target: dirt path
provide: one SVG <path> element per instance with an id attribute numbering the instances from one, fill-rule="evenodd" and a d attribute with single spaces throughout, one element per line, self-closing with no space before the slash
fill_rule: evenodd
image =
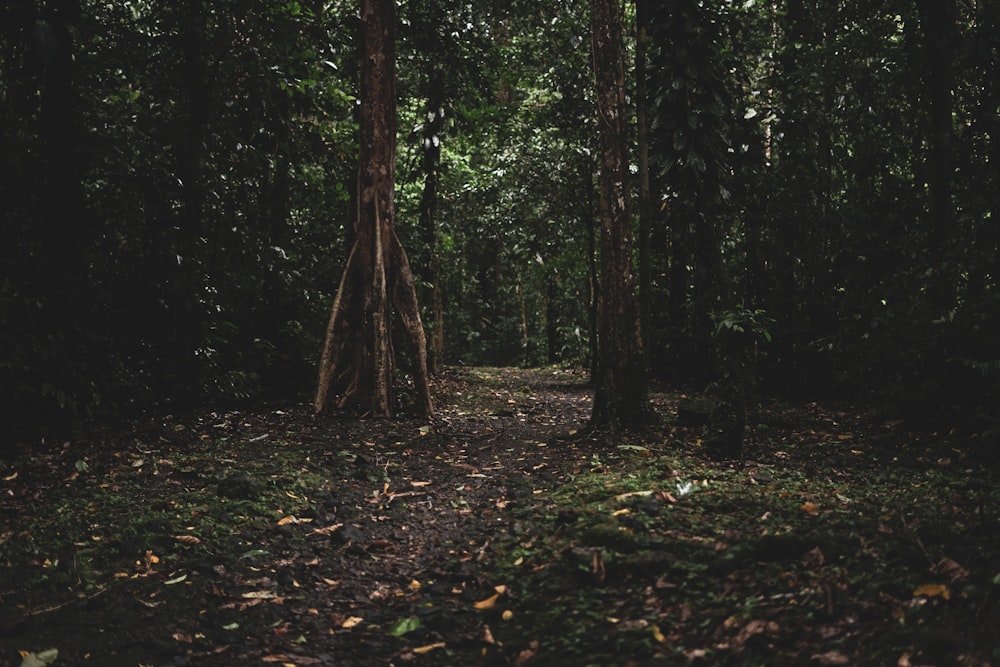
<path id="1" fill-rule="evenodd" d="M 165 419 L 116 434 L 91 433 L 62 443 L 30 444 L 5 451 L 0 476 L 0 667 L 39 667 L 58 650 L 55 665 L 116 667 L 462 665 L 873 665 L 1000 665 L 1000 490 L 996 468 L 964 440 L 907 430 L 898 422 L 846 406 L 769 403 L 749 434 L 746 460 L 737 465 L 709 461 L 701 451 L 699 429 L 677 422 L 677 394 L 655 394 L 663 428 L 641 439 L 595 444 L 577 433 L 588 417 L 591 396 L 580 375 L 554 370 L 460 369 L 438 378 L 436 421 L 316 419 L 305 408 Z"/>
<path id="2" fill-rule="evenodd" d="M 472 370 L 474 386 L 454 372 L 438 382 L 439 394 L 447 394 L 435 422 L 317 420 L 296 410 L 262 415 L 214 415 L 190 425 L 172 421 L 137 435 L 135 446 L 123 453 L 100 451 L 98 443 L 72 443 L 49 460 L 43 452 L 20 463 L 3 519 L 7 546 L 42 547 L 3 580 L 0 666 L 21 664 L 15 652 L 59 648 L 59 664 L 130 665 L 227 665 L 264 664 L 375 665 L 448 661 L 477 665 L 492 648 L 477 604 L 497 593 L 479 567 L 497 541 L 512 533 L 512 509 L 560 481 L 566 456 L 548 446 L 549 439 L 580 427 L 589 412 L 589 395 L 578 376 L 563 372 Z M 63 539 L 63 554 L 45 553 L 54 538 L 31 534 L 20 520 L 27 512 L 51 512 Z M 34 583 L 30 590 L 19 589 L 19 581 Z"/>

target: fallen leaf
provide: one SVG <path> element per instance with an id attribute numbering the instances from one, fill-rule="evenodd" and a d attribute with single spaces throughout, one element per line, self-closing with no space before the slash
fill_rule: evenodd
<path id="1" fill-rule="evenodd" d="M 966 579 L 971 576 L 970 572 L 955 561 L 949 558 L 943 558 L 932 568 L 932 572 L 940 576 L 945 576 L 954 584 Z"/>
<path id="2" fill-rule="evenodd" d="M 410 481 L 410 485 L 415 488 L 420 488 L 428 486 L 432 484 L 432 481 Z"/>
<path id="3" fill-rule="evenodd" d="M 330 535 L 334 533 L 338 530 L 343 527 L 344 523 L 337 523 L 332 525 L 320 528 L 314 529 L 312 534 L 319 535 Z"/>
<path id="4" fill-rule="evenodd" d="M 197 545 L 201 543 L 201 541 L 198 537 L 191 535 L 175 535 L 174 539 L 184 544 L 191 545 Z"/>
<path id="5" fill-rule="evenodd" d="M 395 637 L 400 637 L 419 628 L 421 624 L 420 618 L 413 616 L 398 619 L 388 630 L 388 634 Z"/>
<path id="6" fill-rule="evenodd" d="M 805 512 L 811 516 L 817 516 L 819 513 L 819 509 L 817 505 L 811 502 L 804 502 L 800 507 L 801 510 Z"/>
<path id="7" fill-rule="evenodd" d="M 947 586 L 940 584 L 926 584 L 918 587 L 913 591 L 913 595 L 917 597 L 921 596 L 926 597 L 941 597 L 946 600 L 950 598 L 950 591 Z"/>
<path id="8" fill-rule="evenodd" d="M 298 523 L 298 519 L 292 515 L 288 515 L 279 520 L 277 523 L 278 526 L 282 526 L 290 524 Z"/>
<path id="9" fill-rule="evenodd" d="M 499 592 L 483 600 L 477 602 L 473 605 L 475 609 L 480 610 L 484 610 L 489 609 L 494 607 L 499 597 Z"/>
<path id="10" fill-rule="evenodd" d="M 346 618 L 341 624 L 342 629 L 350 629 L 354 627 L 363 622 L 363 618 L 354 616 Z"/>
<path id="11" fill-rule="evenodd" d="M 850 664 L 851 661 L 849 657 L 837 651 L 830 651 L 820 654 L 815 654 L 811 656 L 810 661 L 821 665 L 845 665 Z"/>
<path id="12" fill-rule="evenodd" d="M 536 639 L 529 643 L 529 648 L 522 650 L 516 658 L 514 664 L 519 666 L 525 664 L 535 656 L 539 647 L 539 643 Z"/>
<path id="13" fill-rule="evenodd" d="M 413 653 L 420 655 L 428 653 L 433 650 L 440 648 L 444 648 L 446 646 L 446 642 L 439 642 L 431 644 L 412 649 Z"/>
<path id="14" fill-rule="evenodd" d="M 659 643 L 665 643 L 667 640 L 666 636 L 663 634 L 658 625 L 653 625 L 652 628 L 653 639 Z"/>
<path id="15" fill-rule="evenodd" d="M 241 597 L 245 599 L 271 599 L 279 597 L 274 591 L 269 591 L 265 590 L 263 591 L 251 591 L 242 593 Z"/>
<path id="16" fill-rule="evenodd" d="M 20 667 L 44 667 L 53 663 L 58 656 L 58 649 L 53 648 L 37 653 L 23 653 L 22 660 Z"/>
<path id="17" fill-rule="evenodd" d="M 824 565 L 825 561 L 824 555 L 818 546 L 805 553 L 801 559 L 802 564 L 807 567 L 820 567 Z"/>

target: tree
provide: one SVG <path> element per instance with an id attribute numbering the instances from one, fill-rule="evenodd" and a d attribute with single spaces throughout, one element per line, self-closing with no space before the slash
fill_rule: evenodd
<path id="1" fill-rule="evenodd" d="M 599 243 L 600 260 L 597 371 L 591 426 L 642 428 L 648 420 L 647 382 L 635 290 L 635 280 L 632 262 L 633 246 L 629 199 L 627 144 L 627 112 L 624 81 L 624 65 L 621 10 L 618 0 L 594 0 L 592 7 L 592 50 L 600 148 Z"/>
<path id="2" fill-rule="evenodd" d="M 317 412 L 326 411 L 333 396 L 338 396 L 337 407 L 376 417 L 392 416 L 397 408 L 394 394 L 395 356 L 392 333 L 392 314 L 397 312 L 415 350 L 414 373 L 417 409 L 425 417 L 433 414 L 427 374 L 426 340 L 419 314 L 413 277 L 405 251 L 396 234 L 394 196 L 396 145 L 395 52 L 395 0 L 361 0 L 362 49 L 359 162 L 357 184 L 357 227 L 353 243 L 331 311 L 320 367 L 314 406 Z"/>

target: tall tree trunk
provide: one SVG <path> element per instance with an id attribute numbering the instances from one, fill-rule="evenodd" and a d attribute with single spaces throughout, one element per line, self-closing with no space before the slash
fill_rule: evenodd
<path id="1" fill-rule="evenodd" d="M 582 216 L 586 231 L 587 249 L 588 325 L 589 371 L 592 382 L 596 383 L 598 376 L 598 344 L 599 280 L 597 262 L 597 241 L 596 222 L 594 213 L 595 205 L 594 169 L 591 156 L 583 155 L 581 162 L 581 186 L 586 195 L 582 200 Z"/>
<path id="2" fill-rule="evenodd" d="M 637 143 L 637 157 L 639 192 L 638 264 L 639 272 L 639 318 L 644 352 L 651 349 L 652 272 L 651 265 L 651 228 L 654 209 L 651 185 L 649 159 L 650 151 L 649 108 L 647 73 L 649 34 L 652 18 L 649 0 L 634 0 L 635 6 L 636 37 L 635 56 Z M 645 361 L 647 369 L 650 365 L 648 357 Z"/>
<path id="3" fill-rule="evenodd" d="M 598 326 L 598 368 L 591 421 L 592 427 L 644 428 L 649 418 L 647 382 L 635 290 L 635 278 L 632 264 L 633 242 L 629 202 L 627 146 L 627 111 L 624 81 L 624 54 L 620 0 L 593 0 L 592 9 L 593 57 L 601 159 L 600 172 L 600 294 Z"/>
<path id="4" fill-rule="evenodd" d="M 428 76 L 428 96 L 425 122 L 423 127 L 422 166 L 424 183 L 419 206 L 419 218 L 422 241 L 428 253 L 428 260 L 421 273 L 426 286 L 425 295 L 431 302 L 430 342 L 428 353 L 429 372 L 436 373 L 443 357 L 444 337 L 443 314 L 443 302 L 441 286 L 441 259 L 436 217 L 438 194 L 438 185 L 441 151 L 441 137 L 444 127 L 444 71 L 441 63 L 433 63 Z"/>
<path id="5" fill-rule="evenodd" d="M 420 318 L 412 272 L 405 252 L 395 232 L 394 188 L 396 147 L 395 50 L 395 0 L 363 0 L 361 13 L 363 45 L 357 210 L 358 222 L 354 241 L 330 315 L 320 366 L 314 408 L 321 413 L 327 409 L 332 396 L 338 396 L 336 407 L 376 417 L 391 417 L 397 407 L 394 392 L 395 358 L 392 336 L 392 314 L 397 312 L 415 350 L 416 409 L 425 416 L 433 415 L 427 372 L 426 341 Z"/>

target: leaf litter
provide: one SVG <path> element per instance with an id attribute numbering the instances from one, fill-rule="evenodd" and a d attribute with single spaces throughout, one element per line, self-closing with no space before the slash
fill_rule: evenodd
<path id="1" fill-rule="evenodd" d="M 0 464 L 0 667 L 58 655 L 58 665 L 375 665 L 398 664 L 559 665 L 719 664 L 985 665 L 1000 663 L 1000 565 L 996 468 L 967 459 L 946 435 L 914 432 L 852 407 L 771 402 L 750 432 L 746 460 L 736 463 L 711 462 L 701 451 L 701 431 L 675 422 L 678 394 L 655 394 L 660 429 L 611 446 L 586 431 L 590 395 L 584 377 L 568 370 L 450 369 L 436 383 L 441 416 L 435 421 L 316 419 L 303 407 L 256 413 L 216 413 L 144 423 L 122 433 L 90 433 L 56 446 L 21 445 Z"/>

